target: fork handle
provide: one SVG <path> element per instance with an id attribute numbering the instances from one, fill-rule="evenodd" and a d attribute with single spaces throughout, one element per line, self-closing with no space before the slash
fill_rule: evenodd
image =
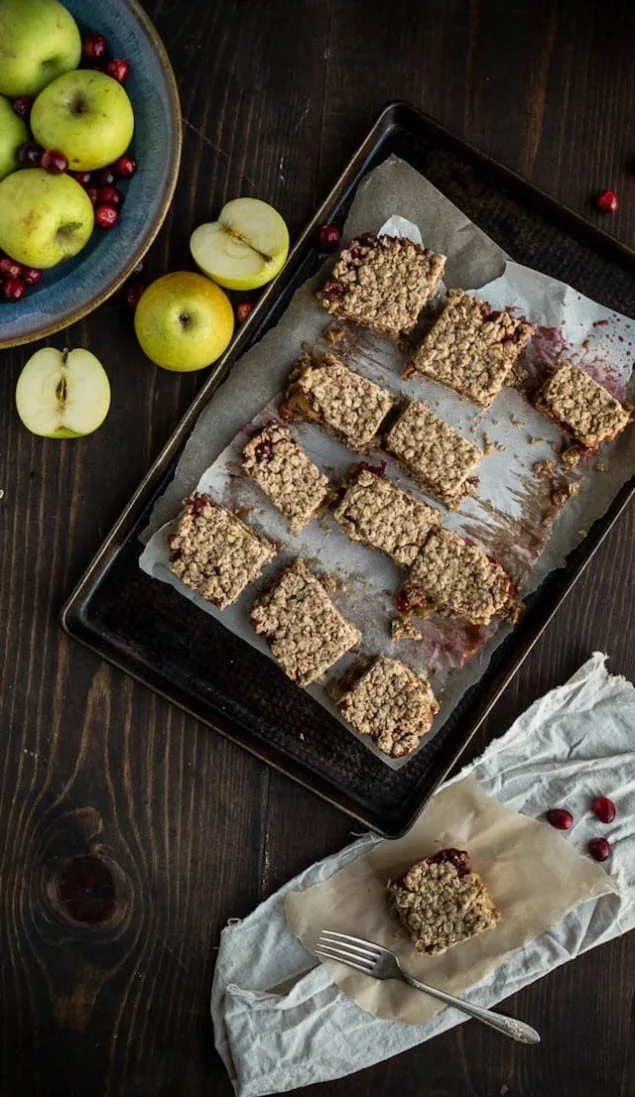
<path id="1" fill-rule="evenodd" d="M 523 1044 L 536 1044 L 540 1042 L 540 1037 L 536 1030 L 524 1022 L 469 1003 L 435 987 L 430 986 L 402 972 L 405 981 L 408 985 L 460 1010 L 464 1013 L 480 1021 L 499 1032 Z"/>

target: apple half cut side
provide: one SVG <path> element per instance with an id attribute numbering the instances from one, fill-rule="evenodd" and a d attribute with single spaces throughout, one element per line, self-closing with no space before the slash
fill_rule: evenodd
<path id="1" fill-rule="evenodd" d="M 34 434 L 49 438 L 71 438 L 84 436 L 93 432 L 104 422 L 110 408 L 111 392 L 108 377 L 101 363 L 91 352 L 80 348 L 70 351 L 46 347 L 36 352 L 27 362 L 18 379 L 15 397 L 18 414 L 24 426 Z"/>
<path id="2" fill-rule="evenodd" d="M 192 234 L 190 241 L 191 254 L 199 269 L 224 288 L 235 290 L 251 290 L 261 287 L 273 279 L 283 267 L 289 251 L 289 232 L 283 219 L 273 207 L 258 199 L 240 198 L 231 201 L 224 206 L 217 221 L 200 225 Z"/>

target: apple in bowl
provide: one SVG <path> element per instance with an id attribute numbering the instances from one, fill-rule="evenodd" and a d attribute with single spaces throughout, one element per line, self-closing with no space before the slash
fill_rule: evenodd
<path id="1" fill-rule="evenodd" d="M 97 71 L 81 69 L 59 77 L 50 83 L 37 97 L 31 112 L 30 123 L 34 138 L 43 148 L 59 150 L 67 159 L 70 169 L 78 171 L 93 171 L 104 167 L 119 159 L 130 144 L 134 129 L 134 115 L 130 99 L 121 84 L 108 75 Z"/>
<path id="2" fill-rule="evenodd" d="M 67 174 L 51 175 L 38 167 L 11 172 L 0 183 L 0 249 L 17 262 L 27 267 L 44 269 L 51 268 L 63 260 L 77 254 L 90 238 L 94 224 L 94 212 L 92 202 L 83 187 Z"/>
<path id="3" fill-rule="evenodd" d="M 0 181 L 18 167 L 18 149 L 28 139 L 28 131 L 25 123 L 14 111 L 10 102 L 0 94 Z"/>
<path id="4" fill-rule="evenodd" d="M 35 95 L 55 77 L 77 68 L 81 57 L 81 37 L 73 15 L 57 0 L 0 0 L 0 93 L 11 98 Z"/>

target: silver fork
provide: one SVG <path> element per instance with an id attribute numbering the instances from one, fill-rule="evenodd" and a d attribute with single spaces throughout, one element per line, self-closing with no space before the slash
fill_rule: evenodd
<path id="1" fill-rule="evenodd" d="M 388 949 L 371 941 L 338 932 L 323 930 L 315 946 L 316 955 L 341 962 L 365 974 L 381 980 L 396 979 L 441 1001 L 456 1008 L 516 1041 L 526 1044 L 536 1044 L 540 1042 L 540 1036 L 532 1027 L 521 1021 L 475 1005 L 422 982 L 403 971 L 396 955 Z"/>

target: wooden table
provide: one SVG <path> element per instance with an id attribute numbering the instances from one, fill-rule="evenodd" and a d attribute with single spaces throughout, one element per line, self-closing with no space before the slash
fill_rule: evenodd
<path id="1" fill-rule="evenodd" d="M 19 371 L 33 347 L 3 354 L 0 372 L 0 611 L 2 768 L 0 790 L 2 979 L 0 1097 L 204 1097 L 225 1097 L 231 1089 L 214 1048 L 207 1003 L 219 931 L 228 918 L 245 915 L 292 874 L 350 840 L 351 821 L 66 639 L 56 620 L 59 607 L 200 385 L 202 377 L 165 374 L 144 360 L 120 303 L 112 303 L 51 342 L 91 348 L 105 361 L 113 383 L 112 414 L 96 436 L 77 442 L 48 442 L 27 434 L 14 412 L 13 393 Z M 146 0 L 177 71 L 184 112 L 184 157 L 176 202 L 148 263 L 151 276 L 188 264 L 188 232 L 236 194 L 257 195 L 280 207 L 294 234 L 302 227 L 382 105 L 391 98 L 409 99 L 627 242 L 635 243 L 635 132 L 632 0 L 553 0 L 389 0 L 217 0 L 211 3 Z M 635 936 L 605 946 L 545 978 L 507 1003 L 508 1010 L 531 1021 L 545 1036 L 540 1049 L 520 1049 L 473 1022 L 381 1066 L 306 1094 L 483 1097 L 624 1097 L 635 1092 L 629 1071 Z M 621 520 L 491 716 L 478 749 L 538 695 L 564 680 L 595 648 L 610 652 L 610 669 L 634 676 L 633 604 L 635 513 Z M 112 917 L 89 926 L 67 920 L 58 901 L 61 868 L 69 859 L 102 853 L 118 862 L 123 878 Z M 113 898 L 85 861 L 74 862 L 66 887 L 86 879 L 97 891 L 97 915 L 108 913 Z M 619 214 L 603 217 L 592 209 L 590 194 L 614 185 L 623 201 Z"/>

